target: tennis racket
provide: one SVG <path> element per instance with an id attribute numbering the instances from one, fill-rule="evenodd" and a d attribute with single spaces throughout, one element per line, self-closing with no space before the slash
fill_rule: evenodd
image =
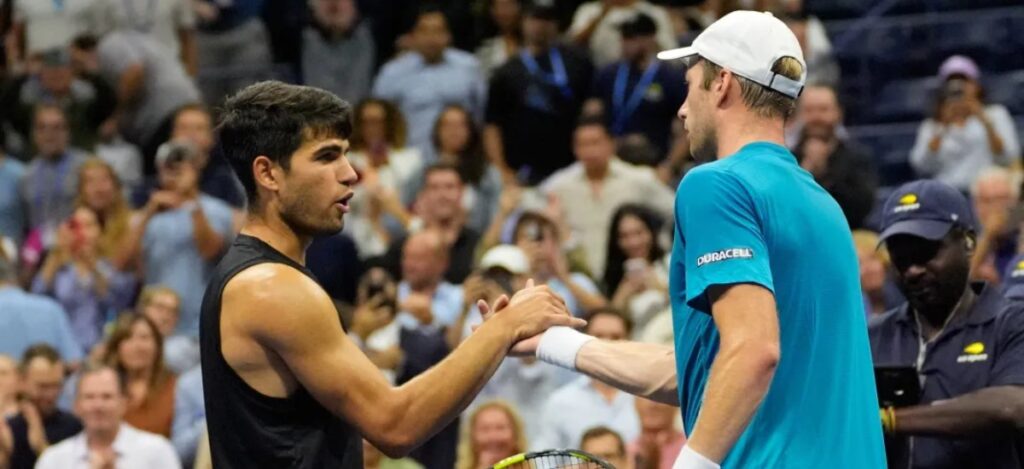
<path id="1" fill-rule="evenodd" d="M 611 464 L 591 454 L 577 450 L 546 450 L 544 451 L 518 454 L 505 459 L 493 465 L 490 469 L 616 469 Z"/>

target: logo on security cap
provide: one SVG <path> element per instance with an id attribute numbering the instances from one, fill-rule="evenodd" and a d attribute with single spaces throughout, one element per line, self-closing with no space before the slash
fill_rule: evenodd
<path id="1" fill-rule="evenodd" d="M 915 193 L 908 193 L 899 198 L 897 207 L 894 208 L 893 213 L 899 213 L 916 210 L 920 208 L 920 205 L 918 197 Z"/>
<path id="2" fill-rule="evenodd" d="M 972 363 L 986 361 L 988 358 L 988 354 L 984 352 L 986 349 L 984 343 L 980 342 L 975 342 L 966 346 L 963 350 L 963 355 L 960 355 L 957 359 L 957 363 Z"/>

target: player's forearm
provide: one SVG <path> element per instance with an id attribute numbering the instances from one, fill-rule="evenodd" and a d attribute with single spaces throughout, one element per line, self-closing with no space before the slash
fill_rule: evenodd
<path id="1" fill-rule="evenodd" d="M 897 409 L 894 433 L 901 435 L 955 437 L 975 437 L 989 433 L 1004 433 L 1024 429 L 1024 386 L 998 386 L 983 389 L 952 399 L 931 404 Z"/>
<path id="2" fill-rule="evenodd" d="M 657 344 L 623 341 L 590 340 L 581 348 L 576 358 L 576 367 L 578 371 L 625 392 L 667 404 L 678 406 L 677 379 L 673 347 Z"/>
<path id="3" fill-rule="evenodd" d="M 687 443 L 694 451 L 716 462 L 721 462 L 747 427 L 767 392 L 779 360 L 778 345 L 765 342 L 741 342 L 730 345 L 724 342 L 712 366 L 700 415 Z"/>
<path id="4" fill-rule="evenodd" d="M 436 433 L 453 420 L 465 409 L 494 373 L 514 341 L 514 334 L 497 317 L 484 324 L 446 358 L 436 366 L 397 389 L 397 401 L 400 407 L 392 415 L 385 446 L 379 448 L 390 456 L 403 455 Z"/>

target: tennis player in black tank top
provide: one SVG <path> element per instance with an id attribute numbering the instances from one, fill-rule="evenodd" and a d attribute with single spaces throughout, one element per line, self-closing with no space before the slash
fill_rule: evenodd
<path id="1" fill-rule="evenodd" d="M 249 204 L 247 222 L 221 262 L 204 295 L 201 320 L 201 358 L 211 452 L 215 468 L 362 468 L 361 436 L 390 456 L 402 456 L 452 421 L 481 389 L 514 344 L 533 337 L 554 325 L 583 326 L 583 322 L 570 316 L 560 298 L 545 287 L 529 287 L 492 305 L 479 304 L 485 312 L 498 311 L 441 363 L 401 387 L 392 387 L 344 331 L 332 301 L 304 266 L 305 250 L 313 237 L 340 232 L 357 176 L 346 157 L 351 129 L 349 105 L 324 90 L 264 81 L 246 88 L 226 101 L 218 129 L 218 142 L 245 189 Z"/>

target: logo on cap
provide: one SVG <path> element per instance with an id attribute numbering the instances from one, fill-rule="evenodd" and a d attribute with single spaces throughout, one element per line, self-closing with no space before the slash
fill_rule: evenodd
<path id="1" fill-rule="evenodd" d="M 900 198 L 898 202 L 898 206 L 894 209 L 894 213 L 898 213 L 916 210 L 921 207 L 918 201 L 918 196 L 913 193 L 909 193 L 904 195 Z"/>
<path id="2" fill-rule="evenodd" d="M 1014 278 L 1024 277 L 1024 260 L 1023 260 L 1016 264 L 1015 269 L 1011 273 L 1011 277 Z"/>

